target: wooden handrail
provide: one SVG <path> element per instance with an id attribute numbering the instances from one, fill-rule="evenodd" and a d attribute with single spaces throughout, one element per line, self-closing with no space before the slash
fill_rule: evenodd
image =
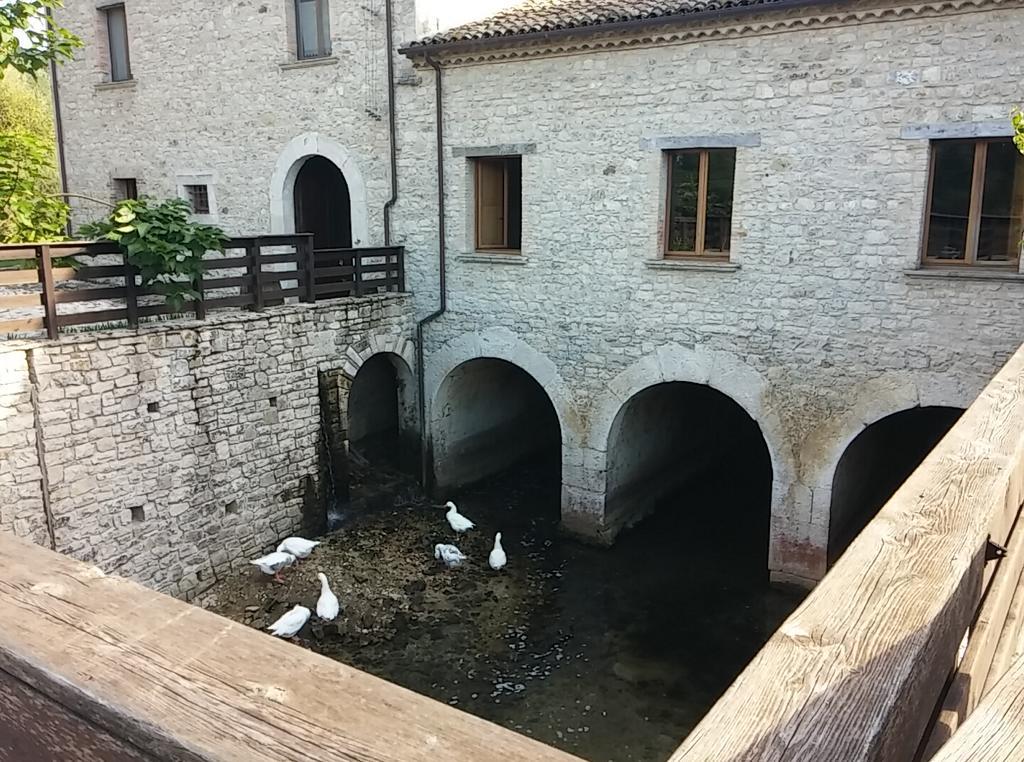
<path id="1" fill-rule="evenodd" d="M 480 762 L 497 758 L 517 762 L 580 762 L 575 757 L 326 658 L 120 578 L 104 576 L 98 569 L 0 532 L 0 676 L 0 737 L 14 749 L 32 749 L 35 759 L 65 758 L 68 749 L 114 749 L 91 759 L 242 760 L 249 762 L 304 762 L 329 759 L 392 762 Z"/>
<path id="2" fill-rule="evenodd" d="M 954 427 L 867 526 L 815 590 L 787 620 L 671 758 L 673 762 L 825 760 L 894 762 L 913 759 L 953 664 L 961 640 L 978 607 L 985 570 L 985 547 L 989 534 L 1004 538 L 1021 505 L 1024 480 L 1024 347 L 1009 360 Z"/>

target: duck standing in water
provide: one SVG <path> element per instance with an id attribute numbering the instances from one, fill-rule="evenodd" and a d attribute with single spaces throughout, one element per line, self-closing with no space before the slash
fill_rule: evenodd
<path id="1" fill-rule="evenodd" d="M 321 593 L 316 606 L 316 611 L 319 618 L 325 621 L 332 621 L 338 616 L 340 608 L 339 602 L 337 597 L 330 588 L 327 577 L 324 573 L 318 573 L 317 576 L 321 583 Z"/>
<path id="2" fill-rule="evenodd" d="M 452 529 L 457 533 L 463 533 L 475 527 L 474 523 L 466 517 L 459 513 L 455 504 L 449 501 L 446 505 L 448 509 L 446 516 L 448 522 Z"/>
<path id="3" fill-rule="evenodd" d="M 299 537 L 288 537 L 279 544 L 277 548 L 277 552 L 285 552 L 291 554 L 297 559 L 305 559 L 311 554 L 314 548 L 321 543 L 318 541 L 312 541 Z"/>
<path id="4" fill-rule="evenodd" d="M 266 629 L 270 631 L 272 635 L 285 638 L 290 638 L 297 634 L 310 618 L 311 613 L 309 609 L 300 605 L 296 605 L 270 625 Z"/>
<path id="5" fill-rule="evenodd" d="M 495 536 L 493 549 L 490 552 L 488 560 L 489 565 L 493 570 L 498 571 L 505 567 L 507 561 L 507 557 L 501 543 L 502 534 L 499 531 Z"/>
<path id="6" fill-rule="evenodd" d="M 290 553 L 281 551 L 277 551 L 257 559 L 250 561 L 251 564 L 258 566 L 263 573 L 269 575 L 273 575 L 274 581 L 281 583 L 285 582 L 280 576 L 280 572 L 285 568 L 292 565 L 295 561 L 295 556 Z"/>
<path id="7" fill-rule="evenodd" d="M 440 560 L 449 568 L 454 568 L 461 565 L 468 558 L 455 545 L 447 544 L 437 544 L 434 548 L 434 555 L 435 559 Z"/>

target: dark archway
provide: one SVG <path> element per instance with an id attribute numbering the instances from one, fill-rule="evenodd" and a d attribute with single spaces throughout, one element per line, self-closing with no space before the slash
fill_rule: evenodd
<path id="1" fill-rule="evenodd" d="M 937 406 L 913 408 L 890 415 L 868 426 L 849 444 L 838 463 L 832 483 L 828 547 L 828 561 L 831 565 L 917 467 L 963 413 L 963 409 Z"/>
<path id="2" fill-rule="evenodd" d="M 381 465 L 410 470 L 415 468 L 418 450 L 416 438 L 416 414 L 413 402 L 415 392 L 412 372 L 404 360 L 396 354 L 380 353 L 369 358 L 360 368 L 351 382 L 347 406 L 347 437 L 350 450 L 373 465 Z"/>
<path id="3" fill-rule="evenodd" d="M 759 426 L 732 398 L 708 386 L 684 382 L 668 382 L 646 388 L 629 399 L 619 411 L 611 427 L 608 444 L 605 523 L 611 526 L 631 526 L 663 506 L 672 510 L 658 512 L 653 520 L 667 532 L 678 532 L 685 538 L 701 537 L 703 548 L 718 547 L 717 555 L 749 565 L 766 576 L 773 474 L 770 453 Z"/>
<path id="4" fill-rule="evenodd" d="M 441 491 L 457 489 L 509 470 L 525 461 L 543 461 L 547 470 L 556 469 L 560 472 L 561 430 L 555 409 L 546 392 L 530 374 L 512 363 L 497 358 L 478 358 L 463 363 L 452 370 L 439 387 L 432 410 L 431 443 L 435 488 Z"/>
<path id="5" fill-rule="evenodd" d="M 296 177 L 294 188 L 295 231 L 301 233 L 313 233 L 315 249 L 352 248 L 351 202 L 348 185 L 342 172 L 333 162 L 323 156 L 311 156 L 305 160 Z"/>

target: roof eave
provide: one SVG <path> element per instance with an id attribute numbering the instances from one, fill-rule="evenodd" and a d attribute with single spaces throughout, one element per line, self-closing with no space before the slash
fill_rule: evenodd
<path id="1" fill-rule="evenodd" d="M 599 34 L 609 34 L 669 26 L 686 26 L 694 23 L 788 10 L 839 4 L 844 0 L 779 0 L 775 2 L 656 17 L 541 31 L 418 45 L 407 45 L 398 49 L 399 53 L 409 58 L 444 55 L 448 54 L 555 41 Z"/>

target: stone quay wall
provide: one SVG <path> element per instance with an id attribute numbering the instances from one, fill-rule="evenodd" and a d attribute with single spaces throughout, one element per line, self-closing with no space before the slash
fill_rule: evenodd
<path id="1" fill-rule="evenodd" d="M 382 351 L 413 358 L 413 320 L 407 295 L 389 294 L 315 304 L 275 307 L 260 313 L 215 313 L 205 322 L 166 322 L 131 330 L 81 333 L 54 341 L 10 342 L 0 347 L 0 528 L 187 600 L 213 583 L 219 574 L 271 548 L 278 539 L 294 531 L 318 529 L 323 523 L 319 374 L 340 371 L 351 379 L 365 360 Z"/>

